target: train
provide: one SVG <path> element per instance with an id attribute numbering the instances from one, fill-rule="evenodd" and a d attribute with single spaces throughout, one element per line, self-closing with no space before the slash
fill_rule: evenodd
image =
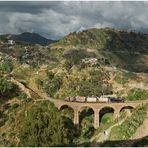
<path id="1" fill-rule="evenodd" d="M 67 97 L 63 100 L 65 101 L 72 102 L 81 102 L 81 103 L 85 102 L 96 103 L 98 102 L 103 103 L 122 103 L 126 100 L 123 98 L 122 98 L 110 95 L 102 95 L 104 96 L 96 97 L 85 97 L 81 96 Z"/>

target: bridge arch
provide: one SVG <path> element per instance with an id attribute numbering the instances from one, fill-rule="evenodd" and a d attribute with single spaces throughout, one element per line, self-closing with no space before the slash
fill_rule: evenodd
<path id="1" fill-rule="evenodd" d="M 79 110 L 79 112 L 83 111 L 84 109 L 88 108 L 92 110 L 93 110 L 94 113 L 94 108 L 92 106 L 88 105 L 83 105 L 85 106 L 81 106 Z"/>
<path id="2" fill-rule="evenodd" d="M 87 106 L 83 106 L 79 109 L 79 113 L 80 125 L 82 125 L 82 123 L 85 127 L 85 122 L 87 119 L 88 118 L 89 118 L 89 122 L 91 122 L 88 124 L 94 125 L 94 109 L 92 107 L 85 105 Z"/>
<path id="3" fill-rule="evenodd" d="M 109 114 L 107 115 L 112 116 L 113 114 L 113 117 L 116 110 L 114 107 L 110 106 L 103 106 L 99 111 L 98 115 L 99 113 L 99 125 L 101 122 L 101 120 L 104 124 L 105 120 L 106 119 L 102 117 L 104 117 L 105 114 Z M 103 122 L 102 119 L 103 119 L 104 119 Z"/>
<path id="4" fill-rule="evenodd" d="M 109 105 L 108 104 L 103 106 L 99 109 L 99 113 L 103 108 L 110 108 L 114 110 L 115 111 L 116 110 L 115 106 Z"/>
<path id="5" fill-rule="evenodd" d="M 136 108 L 131 105 L 127 105 L 122 107 L 121 107 L 119 112 L 120 112 L 126 109 L 132 109 Z"/>
<path id="6" fill-rule="evenodd" d="M 70 108 L 74 111 L 75 110 L 73 106 L 65 103 L 66 104 L 62 104 L 58 107 L 59 109 L 60 110 L 66 107 Z"/>
<path id="7" fill-rule="evenodd" d="M 64 104 L 59 107 L 61 108 L 59 108 L 63 116 L 65 116 L 70 119 L 73 120 L 74 120 L 74 108 L 69 105 L 65 104 Z"/>

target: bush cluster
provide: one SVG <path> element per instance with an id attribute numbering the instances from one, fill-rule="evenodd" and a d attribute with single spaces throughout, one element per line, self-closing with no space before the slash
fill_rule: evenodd
<path id="1" fill-rule="evenodd" d="M 127 99 L 132 101 L 137 100 L 144 100 L 148 99 L 148 90 L 136 89 L 131 89 L 128 94 Z"/>
<path id="2" fill-rule="evenodd" d="M 21 118 L 20 129 L 19 138 L 20 136 L 20 146 L 27 146 L 38 147 L 45 146 L 43 147 L 56 146 L 66 146 L 72 143 L 74 134 L 74 128 L 73 124 L 71 120 L 67 118 L 62 116 L 60 112 L 54 107 L 54 105 L 50 103 L 44 102 L 45 103 L 40 103 L 35 105 L 30 109 L 25 112 L 23 117 Z"/>
<path id="3" fill-rule="evenodd" d="M 6 79 L 8 78 L 1 77 L 0 80 L 0 95 L 1 97 L 0 98 L 5 95 L 9 95 L 7 94 L 12 93 L 13 95 L 14 91 L 15 89 L 16 91 L 16 85 L 15 85 L 11 82 Z"/>
<path id="4" fill-rule="evenodd" d="M 139 126 L 142 125 L 143 122 L 146 116 L 147 108 L 147 106 L 148 104 L 144 105 L 142 107 L 138 107 L 133 113 L 131 117 L 130 117 L 119 126 L 118 127 L 114 127 L 111 131 L 110 138 L 110 140 L 125 140 L 130 138 L 136 131 Z"/>

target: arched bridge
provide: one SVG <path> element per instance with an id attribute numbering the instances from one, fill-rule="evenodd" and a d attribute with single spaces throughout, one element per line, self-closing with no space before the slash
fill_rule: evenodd
<path id="1" fill-rule="evenodd" d="M 99 114 L 102 109 L 108 107 L 112 108 L 114 112 L 114 117 L 116 118 L 118 117 L 121 110 L 125 108 L 135 108 L 140 105 L 148 102 L 147 100 L 141 101 L 135 101 L 120 103 L 90 103 L 86 102 L 82 103 L 78 102 L 70 102 L 59 100 L 52 100 L 52 101 L 58 109 L 60 109 L 65 106 L 67 106 L 73 109 L 74 113 L 74 117 L 73 121 L 75 125 L 79 125 L 79 115 L 82 109 L 86 107 L 88 107 L 92 109 L 94 113 L 94 127 L 97 128 L 99 127 Z"/>

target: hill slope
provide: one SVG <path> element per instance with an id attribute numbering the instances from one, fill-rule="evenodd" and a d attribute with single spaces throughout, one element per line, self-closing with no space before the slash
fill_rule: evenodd
<path id="1" fill-rule="evenodd" d="M 110 65 L 123 68 L 128 70 L 140 72 L 148 72 L 148 35 L 143 34 L 139 33 L 129 32 L 119 30 L 109 29 L 108 28 L 104 29 L 98 29 L 92 28 L 94 29 L 89 29 L 81 32 L 77 32 L 71 33 L 67 36 L 60 40 L 60 41 L 56 43 L 51 45 L 52 48 L 61 48 L 66 50 L 77 49 L 86 49 L 84 50 L 94 52 L 97 56 L 98 57 L 105 58 L 109 61 Z"/>
<path id="2" fill-rule="evenodd" d="M 148 100 L 148 74 L 131 72 L 132 71 L 147 72 L 148 68 L 147 52 L 148 42 L 147 35 L 132 33 L 110 29 L 90 29 L 77 33 L 72 33 L 59 41 L 48 46 L 33 45 L 23 42 L 16 42 L 11 45 L 6 37 L 0 38 L 0 146 L 23 146 L 21 141 L 27 142 L 24 146 L 36 146 L 41 137 L 51 143 L 45 145 L 45 141 L 37 146 L 48 146 L 52 143 L 48 139 L 49 132 L 52 136 L 57 134 L 61 137 L 58 131 L 54 130 L 52 131 L 54 125 L 59 129 L 58 125 L 61 125 L 61 120 L 57 121 L 56 119 L 57 115 L 54 109 L 53 116 L 56 115 L 54 119 L 53 119 L 48 116 L 46 118 L 46 113 L 49 114 L 46 109 L 52 111 L 52 107 L 48 106 L 47 97 L 53 100 L 63 99 L 68 96 L 100 96 L 106 94 L 113 94 L 119 97 L 125 97 L 125 101 Z M 144 120 L 143 111 L 137 115 L 137 110 L 133 109 L 132 113 L 136 113 L 131 119 L 130 115 L 127 121 L 120 125 L 115 124 L 125 118 L 125 112 L 121 111 L 119 118 L 114 119 L 113 113 L 110 108 L 100 111 L 100 126 L 96 131 L 93 126 L 94 119 L 94 113 L 90 108 L 83 109 L 80 114 L 80 127 L 78 132 L 72 125 L 73 111 L 67 107 L 57 111 L 60 113 L 63 119 L 67 118 L 68 123 L 64 121 L 66 128 L 70 128 L 70 132 L 67 134 L 73 134 L 72 141 L 74 145 L 69 146 L 88 146 L 91 138 L 95 131 L 99 136 L 99 132 L 102 132 L 107 129 L 115 128 L 123 129 L 119 126 L 125 127 L 124 134 L 134 128 L 135 133 L 141 124 L 137 125 L 134 121 Z M 114 146 L 111 144 L 117 141 L 109 141 L 109 145 L 105 146 Z M 122 133 L 119 131 L 113 132 L 113 136 L 117 134 Z M 44 125 L 48 125 L 49 121 L 53 121 L 50 127 Z M 26 137 L 26 130 L 28 133 L 28 129 L 33 135 L 33 136 L 29 133 Z M 37 111 L 31 109 L 36 106 L 38 106 Z M 53 146 L 63 146 L 64 142 L 59 145 L 54 144 Z M 59 130 L 61 134 L 63 132 L 65 136 L 65 130 Z M 55 135 L 53 141 L 59 138 Z M 125 125 L 132 125 L 132 129 L 127 126 Z M 35 142 L 32 137 L 38 138 Z M 121 140 L 119 136 L 117 136 L 117 140 Z M 133 131 L 132 134 L 130 132 L 130 138 L 133 134 Z M 40 118 L 34 120 L 34 118 L 38 117 Z M 26 141 L 29 137 L 29 143 Z M 134 122 L 136 125 L 130 124 Z M 76 130 L 74 134 L 72 130 Z M 143 139 L 146 141 L 147 137 Z M 128 71 L 124 69 L 132 70 Z"/>

